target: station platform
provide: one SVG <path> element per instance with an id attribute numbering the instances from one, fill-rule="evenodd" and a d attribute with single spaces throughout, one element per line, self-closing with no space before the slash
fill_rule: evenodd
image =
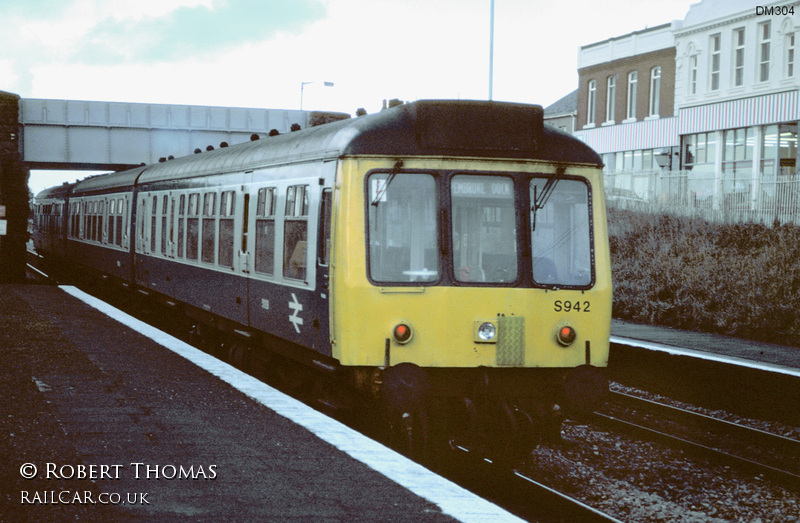
<path id="1" fill-rule="evenodd" d="M 517 521 L 514 516 L 257 380 L 72 288 L 43 285 L 0 285 L 0 393 L 3 399 L 0 415 L 0 454 L 4 458 L 0 470 L 0 521 L 416 521 Z"/>
<path id="2" fill-rule="evenodd" d="M 638 324 L 619 320 L 612 320 L 611 331 L 612 350 L 616 338 L 641 341 L 643 348 L 654 348 L 655 344 L 678 350 L 686 354 L 704 358 L 716 357 L 725 359 L 732 363 L 778 371 L 783 370 L 787 373 L 800 375 L 800 348 L 740 339 L 721 335 L 693 332 L 670 328 Z"/>

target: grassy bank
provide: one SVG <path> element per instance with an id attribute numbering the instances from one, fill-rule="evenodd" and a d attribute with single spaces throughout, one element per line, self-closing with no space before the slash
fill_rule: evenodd
<path id="1" fill-rule="evenodd" d="M 721 225 L 695 219 L 609 210 L 609 222 L 614 290 L 614 317 L 631 321 L 727 335 L 800 347 L 800 226 L 782 226 L 771 228 L 753 224 Z"/>

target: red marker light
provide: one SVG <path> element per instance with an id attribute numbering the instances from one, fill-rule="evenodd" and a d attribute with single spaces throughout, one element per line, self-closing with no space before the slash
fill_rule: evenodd
<path id="1" fill-rule="evenodd" d="M 395 326 L 393 330 L 393 336 L 396 342 L 402 344 L 406 343 L 410 340 L 412 333 L 411 328 L 406 324 L 401 323 Z"/>
<path id="2" fill-rule="evenodd" d="M 557 340 L 561 345 L 566 346 L 570 345 L 575 341 L 576 337 L 576 332 L 572 327 L 568 326 L 564 326 L 559 329 L 557 336 Z"/>

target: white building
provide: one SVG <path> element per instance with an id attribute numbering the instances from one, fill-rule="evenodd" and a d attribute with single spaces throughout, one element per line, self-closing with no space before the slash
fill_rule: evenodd
<path id="1" fill-rule="evenodd" d="M 797 160 L 797 122 L 800 117 L 798 90 L 800 86 L 797 40 L 800 33 L 800 6 L 797 2 L 783 1 L 760 6 L 753 0 L 704 0 L 691 7 L 684 20 L 672 22 L 676 51 L 675 105 L 681 144 L 681 166 L 686 175 L 686 187 L 691 198 L 710 201 L 715 208 L 731 205 L 753 209 L 767 205 L 797 204 L 797 200 L 780 202 L 791 196 L 785 190 L 795 183 Z"/>
<path id="2" fill-rule="evenodd" d="M 678 212 L 702 212 L 710 217 L 800 223 L 800 183 L 797 141 L 800 116 L 800 2 L 787 0 L 770 3 L 759 0 L 704 0 L 691 6 L 684 19 L 580 47 L 578 59 L 579 86 L 575 135 L 597 150 L 604 158 L 608 201 L 629 202 L 636 205 L 658 204 L 662 209 Z"/>

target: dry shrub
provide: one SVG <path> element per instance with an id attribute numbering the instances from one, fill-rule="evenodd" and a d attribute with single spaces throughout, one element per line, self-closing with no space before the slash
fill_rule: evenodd
<path id="1" fill-rule="evenodd" d="M 614 317 L 637 322 L 735 336 L 747 339 L 800 346 L 800 227 L 786 225 L 770 227 L 753 224 L 719 225 L 699 219 L 609 210 L 609 224 L 614 288 Z"/>

